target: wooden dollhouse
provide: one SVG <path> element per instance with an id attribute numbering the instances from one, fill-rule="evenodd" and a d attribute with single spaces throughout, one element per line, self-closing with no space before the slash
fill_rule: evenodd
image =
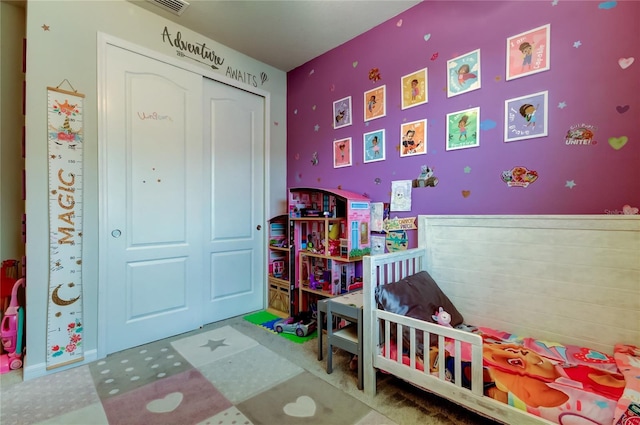
<path id="1" fill-rule="evenodd" d="M 288 201 L 290 230 L 290 244 L 293 248 L 294 270 L 297 280 L 295 284 L 299 291 L 299 300 L 298 311 L 311 309 L 319 297 L 330 297 L 344 293 L 357 288 L 362 276 L 362 256 L 370 253 L 369 223 L 370 219 L 370 200 L 365 196 L 339 189 L 301 188 L 291 188 Z"/>

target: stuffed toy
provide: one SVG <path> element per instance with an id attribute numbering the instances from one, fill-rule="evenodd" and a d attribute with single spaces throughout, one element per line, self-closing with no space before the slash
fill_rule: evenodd
<path id="1" fill-rule="evenodd" d="M 440 325 L 448 327 L 452 327 L 451 323 L 450 325 L 451 319 L 451 315 L 442 308 L 444 307 L 439 307 L 439 309 L 432 317 L 433 320 Z"/>

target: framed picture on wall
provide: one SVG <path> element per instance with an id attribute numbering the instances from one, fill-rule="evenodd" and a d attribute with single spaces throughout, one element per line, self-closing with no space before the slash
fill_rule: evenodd
<path id="1" fill-rule="evenodd" d="M 511 99 L 505 100 L 505 118 L 504 141 L 509 142 L 528 139 L 543 137 L 548 135 L 548 92 L 544 91 Z"/>
<path id="2" fill-rule="evenodd" d="M 364 92 L 364 122 L 379 118 L 386 116 L 386 86 L 384 85 Z"/>
<path id="3" fill-rule="evenodd" d="M 366 163 L 385 160 L 385 129 L 381 129 L 363 134 L 363 145 L 364 157 L 363 162 Z"/>
<path id="4" fill-rule="evenodd" d="M 447 114 L 446 125 L 446 133 L 447 137 L 446 146 L 446 151 L 475 147 L 479 146 L 480 142 L 479 128 L 480 116 L 480 108 L 476 107 Z"/>
<path id="5" fill-rule="evenodd" d="M 333 102 L 333 125 L 334 129 L 336 129 L 348 126 L 352 124 L 352 107 L 351 96 L 349 96 Z"/>
<path id="6" fill-rule="evenodd" d="M 447 97 L 451 97 L 481 88 L 481 79 L 480 48 L 473 51 L 456 57 L 447 61 Z"/>
<path id="7" fill-rule="evenodd" d="M 424 68 L 417 71 L 406 75 L 401 78 L 401 86 L 402 100 L 401 109 L 405 109 L 427 103 L 428 101 L 428 68 Z"/>
<path id="8" fill-rule="evenodd" d="M 351 137 L 333 141 L 333 158 L 334 168 L 338 168 L 350 166 L 352 165 L 352 140 Z"/>
<path id="9" fill-rule="evenodd" d="M 545 71 L 550 69 L 550 24 L 545 25 L 507 38 L 506 76 L 506 80 L 510 80 L 526 76 Z"/>
<path id="10" fill-rule="evenodd" d="M 400 156 L 404 157 L 425 154 L 427 153 L 427 120 L 425 119 L 401 124 L 400 145 Z"/>

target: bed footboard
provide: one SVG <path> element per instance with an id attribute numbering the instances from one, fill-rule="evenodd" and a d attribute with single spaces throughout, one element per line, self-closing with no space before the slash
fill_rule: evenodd
<path id="1" fill-rule="evenodd" d="M 376 310 L 376 322 L 380 324 L 382 336 L 382 343 L 373 355 L 373 367 L 390 373 L 423 387 L 428 388 L 435 384 L 445 382 L 452 385 L 443 386 L 448 391 L 458 392 L 455 388 L 469 390 L 477 396 L 483 396 L 482 347 L 482 339 L 479 335 L 446 327 L 383 311 Z M 436 359 L 431 359 L 430 349 L 425 349 L 422 356 L 417 355 L 422 349 L 417 348 L 418 335 L 422 336 L 422 341 L 430 341 L 433 336 L 437 341 Z M 471 383 L 466 385 L 462 377 L 463 361 L 471 368 Z M 447 351 L 453 357 L 454 363 L 451 368 L 447 368 Z M 406 334 L 410 335 L 408 343 L 403 339 Z M 453 375 L 447 374 L 453 368 Z"/>
<path id="2" fill-rule="evenodd" d="M 388 312 L 378 309 L 375 297 L 375 287 L 395 282 L 425 269 L 426 249 L 417 248 L 400 252 L 364 257 L 363 308 L 364 334 L 369 342 L 365 342 L 364 377 L 365 392 L 372 395 L 376 392 L 376 370 L 380 369 L 416 384 L 428 388 L 427 381 L 432 380 L 447 384 L 445 387 L 458 388 L 482 397 L 482 339 L 478 335 L 422 321 Z M 452 382 L 446 382 L 446 367 L 440 367 L 437 376 L 432 376 L 429 366 L 429 350 L 423 355 L 426 359 L 418 357 L 417 340 L 430 341 L 438 340 L 438 365 L 445 365 L 445 343 L 449 348 L 454 347 L 456 364 Z M 471 354 L 472 379 L 470 389 L 462 388 L 461 369 L 462 349 Z M 396 351 L 407 355 L 404 360 L 402 355 L 396 355 Z"/>
<path id="3" fill-rule="evenodd" d="M 380 344 L 379 325 L 375 312 L 377 305 L 375 298 L 375 289 L 377 285 L 382 285 L 394 282 L 423 270 L 426 262 L 426 249 L 416 248 L 404 251 L 373 256 L 364 256 L 363 262 L 363 331 L 366 338 L 364 349 L 365 353 L 363 361 L 364 373 L 364 387 L 367 394 L 374 395 L 376 391 L 376 371 L 373 364 L 373 353 L 376 353 Z"/>

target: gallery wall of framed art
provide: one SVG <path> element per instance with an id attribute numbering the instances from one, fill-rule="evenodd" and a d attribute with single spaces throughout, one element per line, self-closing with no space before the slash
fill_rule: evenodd
<path id="1" fill-rule="evenodd" d="M 411 210 L 398 212 L 401 219 L 417 212 L 431 214 L 585 214 L 620 213 L 640 208 L 640 179 L 614 177 L 636 175 L 640 151 L 633 111 L 640 109 L 634 93 L 640 93 L 640 46 L 635 23 L 640 16 L 640 2 L 573 2 L 553 0 L 542 2 L 491 1 L 461 1 L 453 2 L 422 2 L 409 10 L 288 73 L 288 184 L 339 187 L 366 194 L 374 201 L 389 202 L 393 181 L 413 182 Z M 351 160 L 336 156 L 335 143 L 350 138 Z M 343 109 L 338 105 L 347 105 L 344 120 L 333 123 Z M 319 161 L 310 161 L 315 152 Z"/>

